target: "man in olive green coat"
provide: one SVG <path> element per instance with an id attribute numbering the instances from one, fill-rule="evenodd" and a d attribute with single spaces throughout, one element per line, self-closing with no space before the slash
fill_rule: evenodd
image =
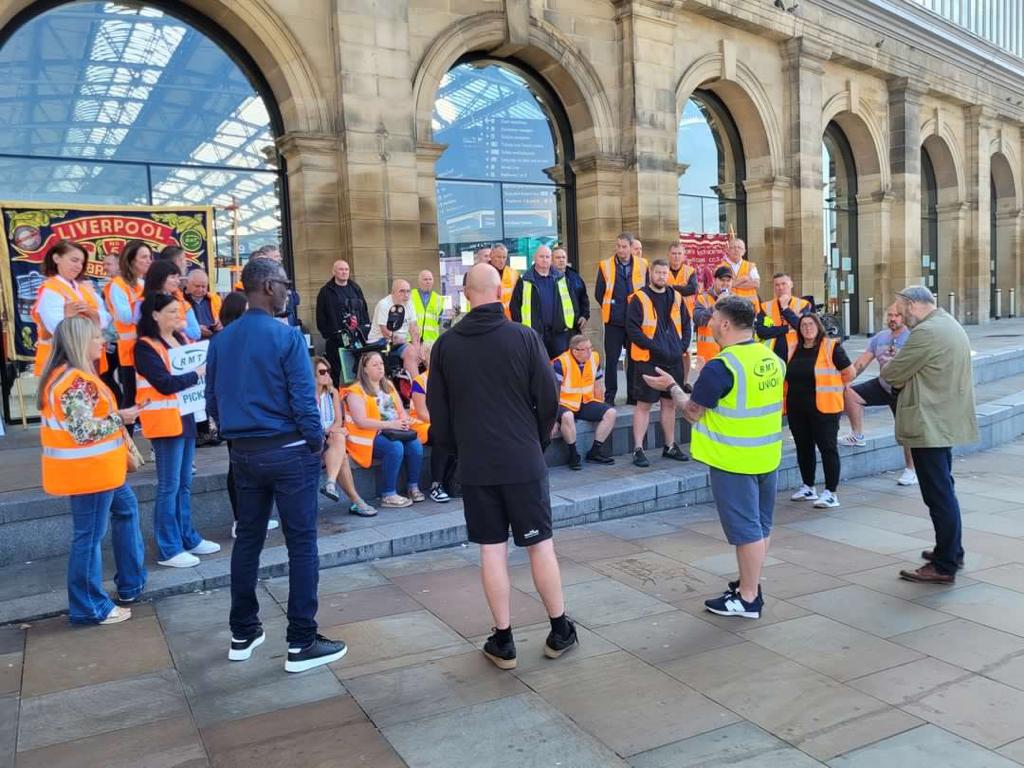
<path id="1" fill-rule="evenodd" d="M 936 306 L 935 297 L 927 287 L 910 286 L 897 294 L 897 300 L 911 334 L 905 345 L 881 372 L 881 377 L 899 392 L 896 415 L 896 439 L 903 445 L 910 448 L 919 479 L 922 498 L 929 509 L 936 536 L 935 548 L 921 553 L 927 564 L 915 571 L 901 571 L 900 576 L 909 581 L 937 584 L 954 584 L 957 569 L 963 566 L 964 552 L 961 541 L 961 515 L 952 477 L 952 446 L 978 441 L 970 345 L 967 335 L 955 318 Z"/>

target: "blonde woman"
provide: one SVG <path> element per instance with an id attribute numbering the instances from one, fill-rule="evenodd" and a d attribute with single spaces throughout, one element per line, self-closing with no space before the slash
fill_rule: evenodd
<path id="1" fill-rule="evenodd" d="M 378 352 L 361 355 L 357 371 L 357 382 L 349 387 L 346 401 L 350 422 L 347 439 L 347 449 L 354 462 L 367 469 L 375 458 L 381 462 L 384 486 L 381 496 L 381 507 L 401 508 L 426 499 L 418 487 L 422 464 L 422 447 L 394 387 L 386 380 L 384 361 Z M 398 476 L 404 460 L 408 481 L 408 498 L 397 493 Z"/>
<path id="2" fill-rule="evenodd" d="M 100 328 L 89 316 L 81 315 L 64 318 L 54 329 L 51 352 L 43 368 L 37 404 L 41 414 L 42 484 L 47 494 L 69 496 L 72 518 L 73 539 L 69 554 L 67 582 L 70 622 L 81 624 L 115 624 L 132 617 L 129 609 L 116 606 L 104 589 L 101 544 L 111 520 L 113 553 L 116 563 L 115 581 L 120 602 L 134 602 L 143 590 L 147 578 L 136 496 L 126 483 L 127 457 L 122 427 L 137 420 L 139 409 L 133 406 L 119 411 L 113 394 L 100 378 L 95 367 L 105 344 Z"/>
<path id="3" fill-rule="evenodd" d="M 333 501 L 340 501 L 338 484 L 351 501 L 349 509 L 350 513 L 364 517 L 374 517 L 378 511 L 362 499 L 356 490 L 346 450 L 346 431 L 341 401 L 338 390 L 333 386 L 331 364 L 323 357 L 313 357 L 313 364 L 318 408 L 325 437 L 323 458 L 326 472 L 326 481 L 319 491 Z"/>

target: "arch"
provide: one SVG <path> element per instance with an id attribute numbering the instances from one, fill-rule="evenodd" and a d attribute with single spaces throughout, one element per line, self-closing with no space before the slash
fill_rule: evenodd
<path id="1" fill-rule="evenodd" d="M 1001 150 L 993 153 L 990 160 L 992 183 L 995 192 L 994 205 L 998 202 L 1008 206 L 1018 207 L 1019 195 L 1016 179 L 1013 172 L 1014 164 L 1005 152 Z"/>
<path id="2" fill-rule="evenodd" d="M 889 192 L 891 181 L 887 152 L 887 134 L 882 122 L 869 104 L 862 100 L 852 104 L 849 92 L 845 91 L 835 95 L 826 102 L 822 111 L 822 126 L 834 123 L 839 126 L 849 143 L 857 168 L 860 193 Z"/>
<path id="3" fill-rule="evenodd" d="M 825 303 L 837 310 L 845 299 L 850 299 L 850 326 L 844 332 L 851 333 L 858 331 L 860 304 L 859 298 L 862 292 L 860 268 L 860 229 L 864 224 L 860 215 L 859 206 L 863 175 L 849 137 L 838 122 L 832 121 L 825 125 L 822 140 L 822 183 L 824 249 L 822 266 L 825 277 Z"/>
<path id="4" fill-rule="evenodd" d="M 966 198 L 965 179 L 963 155 L 957 136 L 947 122 L 936 123 L 935 118 L 930 118 L 921 125 L 922 146 L 927 149 L 936 172 L 936 180 L 939 188 L 947 193 L 952 192 L 956 194 L 947 201 L 951 202 L 963 202 Z M 944 204 L 947 200 L 943 197 L 939 204 Z"/>
<path id="5" fill-rule="evenodd" d="M 592 153 L 615 154 L 619 151 L 619 141 L 612 110 L 603 85 L 595 70 L 569 39 L 547 23 L 531 18 L 528 45 L 516 51 L 514 57 L 540 75 L 557 96 L 569 119 L 577 154 L 584 155 Z M 494 52 L 506 43 L 507 28 L 504 13 L 486 12 L 459 20 L 441 32 L 425 52 L 417 68 L 413 89 L 415 139 L 419 142 L 430 142 L 432 138 L 431 118 L 437 90 L 442 78 L 464 54 L 478 52 Z"/>
<path id="6" fill-rule="evenodd" d="M 678 123 L 687 102 L 698 88 L 711 91 L 724 103 L 737 126 L 746 156 L 748 178 L 755 179 L 784 175 L 784 141 L 780 123 L 767 91 L 750 67 L 737 60 L 732 80 L 724 78 L 725 66 L 723 54 L 719 52 L 705 55 L 692 64 L 682 75 L 676 87 L 676 119 Z"/>

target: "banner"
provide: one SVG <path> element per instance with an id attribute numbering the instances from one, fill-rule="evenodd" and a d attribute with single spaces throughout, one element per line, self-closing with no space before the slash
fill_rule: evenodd
<path id="1" fill-rule="evenodd" d="M 0 202 L 0 225 L 3 231 L 0 240 L 0 276 L 4 313 L 4 348 L 9 359 L 31 360 L 34 356 L 36 330 L 30 312 L 44 278 L 41 272 L 44 256 L 52 245 L 62 239 L 74 241 L 85 249 L 88 257 L 83 275 L 95 280 L 97 289 L 107 282 L 102 263 L 105 256 L 120 253 L 126 243 L 134 239 L 143 240 L 155 253 L 171 245 L 183 248 L 191 265 L 200 266 L 212 276 L 213 259 L 209 254 L 214 239 L 213 207 L 90 206 L 83 205 L 8 203 Z"/>
<path id="2" fill-rule="evenodd" d="M 194 371 L 201 366 L 205 365 L 209 341 L 205 340 L 168 350 L 172 375 L 181 375 Z M 194 414 L 197 422 L 206 421 L 205 402 L 205 375 L 199 377 L 197 384 L 176 394 L 181 415 Z"/>
<path id="3" fill-rule="evenodd" d="M 684 247 L 688 263 L 696 270 L 701 291 L 709 289 L 712 283 L 715 269 L 726 257 L 728 252 L 729 235 L 720 233 L 705 234 L 692 232 L 690 233 L 680 233 L 679 238 Z"/>

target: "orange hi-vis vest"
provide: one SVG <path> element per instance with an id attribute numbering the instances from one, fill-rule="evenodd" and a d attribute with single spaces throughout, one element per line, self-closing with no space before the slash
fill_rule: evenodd
<path id="1" fill-rule="evenodd" d="M 685 287 L 696 270 L 692 266 L 684 263 L 677 274 L 673 274 L 671 267 L 669 273 L 668 285 L 671 286 Z M 696 295 L 683 297 L 692 322 L 695 303 Z"/>
<path id="2" fill-rule="evenodd" d="M 411 415 L 412 418 L 411 429 L 416 432 L 418 438 L 421 444 L 426 444 L 428 440 L 428 435 L 430 426 L 430 422 L 422 418 L 415 410 L 414 404 Z M 429 369 L 416 376 L 413 383 L 418 384 L 425 394 L 427 388 L 427 382 Z"/>
<path id="3" fill-rule="evenodd" d="M 118 411 L 114 396 L 98 376 L 65 365 L 55 370 L 46 384 L 40 425 L 42 481 L 44 492 L 54 495 L 77 495 L 107 491 L 118 488 L 125 483 L 127 468 L 127 451 L 122 430 L 118 429 L 105 437 L 87 444 L 81 444 L 75 441 L 68 427 L 60 398 L 77 380 L 82 379 L 94 386 L 100 395 L 92 413 L 95 419 L 103 419 Z"/>
<path id="4" fill-rule="evenodd" d="M 749 276 L 752 268 L 756 266 L 754 263 L 746 259 L 741 259 L 739 267 L 735 268 L 728 258 L 724 258 L 717 267 L 726 266 L 733 270 L 735 278 L 745 277 Z M 731 288 L 729 292 L 733 295 L 740 296 L 748 299 L 753 303 L 754 307 L 755 313 L 759 311 L 760 307 L 760 302 L 756 288 Z"/>
<path id="5" fill-rule="evenodd" d="M 191 305 L 187 302 L 181 289 L 179 289 L 170 295 L 177 301 L 179 319 L 183 324 L 182 333 L 184 333 L 184 324 L 187 323 L 187 312 L 191 309 Z"/>
<path id="6" fill-rule="evenodd" d="M 135 322 L 123 323 L 118 320 L 113 304 L 109 299 L 110 295 L 110 287 L 115 285 L 123 291 L 127 297 L 134 313 L 135 305 L 141 303 L 143 295 L 143 285 L 140 280 L 133 286 L 129 286 L 122 276 L 114 277 L 108 287 L 106 294 L 108 298 L 108 308 L 118 336 L 117 345 L 119 364 L 123 366 L 130 367 L 134 365 L 134 348 L 137 337 Z"/>
<path id="7" fill-rule="evenodd" d="M 554 360 L 561 364 L 563 375 L 559 397 L 559 402 L 561 406 L 575 413 L 579 411 L 582 405 L 596 400 L 595 385 L 599 364 L 599 357 L 597 352 L 592 352 L 590 358 L 582 367 L 570 351 L 566 351 Z"/>
<path id="8" fill-rule="evenodd" d="M 506 317 L 511 319 L 510 305 L 514 289 L 516 284 L 519 280 L 520 276 L 518 272 L 510 266 L 506 264 L 501 273 L 501 300 Z"/>
<path id="9" fill-rule="evenodd" d="M 355 423 L 347 404 L 347 396 L 353 396 L 362 398 L 365 405 L 365 414 L 367 419 L 381 420 L 381 415 L 376 397 L 366 393 L 357 381 L 346 389 L 346 426 L 348 433 L 346 439 L 346 449 L 353 460 L 360 466 L 367 468 L 371 467 L 373 456 L 373 443 L 379 431 L 375 428 L 361 428 Z M 397 413 L 402 414 L 402 408 L 395 390 L 393 386 L 390 395 Z"/>
<path id="10" fill-rule="evenodd" d="M 33 370 L 33 374 L 37 377 L 41 375 L 52 348 L 52 335 L 45 327 L 38 312 L 40 302 L 45 291 L 50 290 L 60 295 L 64 299 L 65 304 L 82 300 L 95 310 L 99 311 L 99 299 L 87 281 L 77 281 L 74 288 L 70 286 L 64 281 L 55 276 L 51 276 L 44 281 L 37 294 L 37 299 L 31 310 L 31 315 L 36 325 L 37 331 L 37 337 Z M 99 374 L 105 373 L 107 369 L 106 355 L 101 355 L 98 364 Z"/>
<path id="11" fill-rule="evenodd" d="M 636 300 L 640 302 L 643 309 L 641 329 L 644 335 L 650 339 L 654 337 L 657 327 L 658 318 L 653 303 L 648 295 L 642 290 L 638 290 L 630 296 L 630 301 Z M 674 325 L 676 333 L 682 337 L 681 297 L 677 292 L 671 289 L 666 289 L 671 291 L 673 298 L 673 304 L 670 317 Z M 635 344 L 630 344 L 630 356 L 632 360 L 642 362 L 651 360 L 649 350 L 644 349 Z"/>
<path id="12" fill-rule="evenodd" d="M 215 324 L 219 322 L 219 316 L 222 305 L 222 300 L 219 294 L 215 292 L 208 292 L 208 296 L 211 306 L 211 311 Z"/>
<path id="13" fill-rule="evenodd" d="M 599 269 L 605 281 L 605 291 L 601 299 L 601 310 L 602 320 L 606 324 L 610 321 L 611 309 L 613 301 L 615 281 L 617 277 L 617 270 L 616 265 L 617 257 L 613 256 L 599 263 Z M 627 294 L 631 297 L 635 291 L 644 286 L 648 269 L 648 261 L 643 258 L 632 258 L 632 269 Z"/>
<path id="14" fill-rule="evenodd" d="M 761 304 L 761 309 L 772 321 L 772 325 L 776 327 L 788 324 L 782 316 L 779 300 L 775 298 L 768 302 Z M 792 297 L 790 307 L 793 312 L 799 316 L 803 313 L 806 308 L 810 306 L 809 302 L 799 297 Z M 795 348 L 798 341 L 798 331 L 790 326 L 786 334 L 787 346 L 791 349 Z M 765 341 L 774 342 L 774 339 Z"/>
<path id="15" fill-rule="evenodd" d="M 148 439 L 180 436 L 183 430 L 182 419 L 176 394 L 164 395 L 159 392 L 137 372 L 137 388 L 136 403 L 149 402 L 139 413 L 143 436 Z M 168 351 L 160 341 L 144 337 L 139 342 L 149 344 L 160 356 L 168 372 L 172 370 Z"/>
<path id="16" fill-rule="evenodd" d="M 708 362 L 718 355 L 721 349 L 715 340 L 709 325 L 696 326 L 696 340 L 697 344 L 696 355 Z M 709 311 L 713 310 L 717 298 L 708 291 L 695 296 L 696 302 Z"/>
<path id="17" fill-rule="evenodd" d="M 840 372 L 835 366 L 833 355 L 839 340 L 826 337 L 820 343 L 814 367 L 815 385 L 815 401 L 817 412 L 825 414 L 841 413 L 844 409 L 844 386 Z M 797 348 L 796 340 L 789 344 L 787 361 L 791 361 Z"/>

